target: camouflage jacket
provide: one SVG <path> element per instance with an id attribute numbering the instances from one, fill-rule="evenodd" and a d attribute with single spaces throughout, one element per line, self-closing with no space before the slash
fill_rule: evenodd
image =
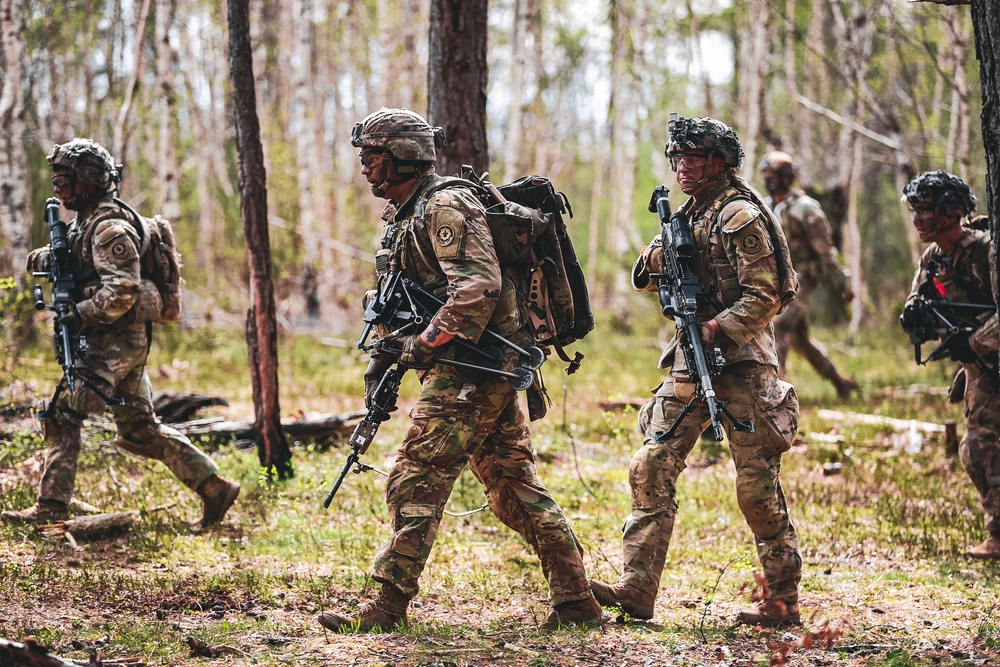
<path id="1" fill-rule="evenodd" d="M 419 181 L 407 199 L 400 203 L 390 202 L 382 216 L 387 223 L 383 237 L 382 247 L 394 255 L 404 276 L 420 284 L 446 302 L 430 322 L 439 329 L 460 338 L 476 342 L 491 319 L 501 290 L 502 277 L 483 207 L 475 196 L 465 187 L 443 187 L 426 198 L 422 194 L 441 178 L 431 168 Z"/>
<path id="2" fill-rule="evenodd" d="M 707 193 L 703 204 L 697 207 L 691 198 L 679 209 L 687 214 L 692 223 L 696 245 L 695 269 L 709 302 L 700 308 L 698 318 L 702 323 L 715 317 L 722 330 L 712 344 L 721 348 L 726 365 L 749 360 L 777 366 L 773 329 L 771 322 L 780 307 L 778 268 L 770 233 L 768 216 L 736 191 L 724 178 L 719 184 Z M 650 280 L 644 257 L 640 256 L 633 268 L 633 286 L 640 291 L 657 291 L 656 282 Z M 660 368 L 672 367 L 676 371 L 685 369 L 683 355 L 674 353 L 676 345 L 672 340 L 660 360 Z M 657 234 L 650 245 L 660 246 L 663 242 Z"/>
<path id="3" fill-rule="evenodd" d="M 948 301 L 983 304 L 994 304 L 991 282 L 991 246 L 989 233 L 965 228 L 949 254 L 945 253 L 937 243 L 931 243 L 923 252 L 919 267 L 914 277 L 908 301 L 917 295 L 920 284 L 925 280 L 927 270 L 932 260 L 945 259 L 944 267 L 937 269 L 935 281 L 940 285 L 939 290 L 943 291 L 942 298 Z M 1000 344 L 997 312 L 980 316 L 984 323 L 970 338 L 970 344 L 974 351 L 983 356 L 991 352 L 996 352 Z"/>
<path id="4" fill-rule="evenodd" d="M 833 242 L 832 231 L 828 220 L 817 201 L 807 195 L 800 189 L 792 189 L 786 198 L 777 204 L 773 204 L 773 198 L 768 198 L 767 203 L 780 219 L 786 236 L 793 265 L 805 289 L 812 289 L 825 280 L 832 280 L 842 287 L 847 282 L 847 276 L 837 257 L 837 251 Z"/>
<path id="5" fill-rule="evenodd" d="M 127 315 L 139 298 L 141 283 L 139 250 L 140 238 L 133 225 L 125 218 L 126 214 L 109 196 L 99 202 L 94 211 L 85 219 L 75 217 L 68 226 L 68 240 L 71 251 L 72 267 L 75 274 L 84 278 L 84 284 L 76 296 L 76 307 L 85 327 L 90 330 L 100 330 L 145 327 Z"/>

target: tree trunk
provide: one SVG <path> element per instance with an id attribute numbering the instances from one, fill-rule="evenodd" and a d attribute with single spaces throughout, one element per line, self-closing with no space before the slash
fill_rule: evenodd
<path id="1" fill-rule="evenodd" d="M 949 53 L 952 66 L 950 120 L 946 148 L 945 168 L 949 171 L 956 173 L 964 180 L 969 181 L 969 142 L 970 116 L 969 103 L 970 91 L 965 69 L 969 37 L 964 8 L 955 7 L 943 10 L 949 15 L 945 18 L 947 39 L 950 43 Z"/>
<path id="2" fill-rule="evenodd" d="M 987 168 L 986 186 L 988 215 L 994 255 L 993 276 L 994 286 L 1000 285 L 1000 214 L 998 208 L 1000 193 L 1000 14 L 996 10 L 995 0 L 972 0 L 972 16 L 977 54 L 980 65 L 980 73 L 983 103 L 981 121 L 983 142 Z"/>
<path id="3" fill-rule="evenodd" d="M 770 40 L 770 14 L 766 0 L 752 0 L 749 4 L 749 15 L 751 31 L 750 51 L 746 73 L 748 79 L 746 88 L 745 127 L 743 138 L 743 146 L 746 156 L 740 173 L 746 179 L 752 181 L 756 166 L 755 155 L 758 141 L 765 124 L 765 98 L 768 55 Z"/>
<path id="4" fill-rule="evenodd" d="M 504 148 L 503 181 L 513 181 L 520 172 L 520 159 L 523 149 L 523 141 L 524 79 L 527 69 L 526 39 L 529 26 L 527 0 L 513 0 L 513 22 L 511 34 L 510 83 L 510 104 L 507 117 L 507 129 Z"/>
<path id="5" fill-rule="evenodd" d="M 161 191 L 161 210 L 164 218 L 178 220 L 180 213 L 178 180 L 177 139 L 177 120 L 176 99 L 173 70 L 174 52 L 169 35 L 176 13 L 176 0 L 157 0 L 155 22 L 156 26 L 157 80 L 157 103 L 159 107 L 157 168 L 159 184 Z"/>
<path id="6" fill-rule="evenodd" d="M 448 142 L 448 148 L 438 153 L 437 166 L 440 174 L 458 174 L 463 164 L 472 165 L 477 172 L 485 171 L 489 165 L 488 144 L 486 132 L 487 54 L 487 12 L 488 0 L 432 0 L 430 14 L 428 78 L 428 122 L 444 127 Z"/>
<path id="7" fill-rule="evenodd" d="M 21 276 L 27 255 L 30 230 L 26 173 L 27 157 L 24 142 L 26 131 L 22 76 L 26 48 L 24 33 L 25 8 L 22 0 L 0 0 L 0 33 L 3 51 L 2 87 L 0 91 L 0 277 L 10 275 Z"/>
<path id="8" fill-rule="evenodd" d="M 145 32 L 146 24 L 152 0 L 143 0 L 136 22 L 136 29 L 135 43 L 132 47 L 131 77 L 125 88 L 125 96 L 116 118 L 113 134 L 113 141 L 110 147 L 111 153 L 123 163 L 127 163 L 128 140 L 132 131 L 128 126 L 128 121 L 131 111 L 134 94 L 139 87 L 142 75 L 144 61 L 143 57 Z"/>
<path id="9" fill-rule="evenodd" d="M 230 70 L 233 91 L 239 171 L 240 206 L 249 264 L 251 288 L 251 305 L 247 319 L 247 340 L 255 409 L 255 426 L 262 435 L 257 449 L 261 465 L 281 479 L 292 477 L 291 452 L 281 429 L 278 382 L 277 332 L 267 213 L 266 177 L 259 122 L 257 114 L 249 20 L 249 0 L 228 0 L 229 22 Z"/>

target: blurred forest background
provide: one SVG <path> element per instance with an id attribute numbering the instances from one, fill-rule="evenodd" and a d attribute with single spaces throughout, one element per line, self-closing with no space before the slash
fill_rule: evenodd
<path id="1" fill-rule="evenodd" d="M 494 0 L 489 3 L 488 137 L 491 179 L 498 184 L 531 172 L 549 176 L 569 197 L 576 215 L 570 226 L 600 309 L 612 312 L 619 326 L 629 323 L 627 270 L 635 253 L 656 230 L 656 218 L 645 210 L 653 185 L 674 182 L 662 153 L 668 113 L 716 116 L 737 129 L 747 151 L 743 173 L 759 186 L 758 162 L 765 151 L 779 147 L 795 156 L 803 183 L 819 196 L 831 218 L 858 296 L 849 315 L 853 329 L 874 317 L 893 318 L 908 289 L 919 247 L 898 192 L 920 170 L 944 168 L 969 181 L 985 213 L 980 86 L 968 8 L 882 0 Z M 0 273 L 26 287 L 29 277 L 19 274 L 27 251 L 49 241 L 42 217 L 44 199 L 52 194 L 45 155 L 52 145 L 82 135 L 104 144 L 126 168 L 122 194 L 145 214 L 160 213 L 173 221 L 185 262 L 186 324 L 242 324 L 248 301 L 247 266 L 236 188 L 236 151 L 228 63 L 225 3 L 191 0 L 0 0 L 3 43 L 0 104 Z M 382 105 L 427 110 L 428 0 L 251 0 L 251 24 L 258 103 L 267 167 L 269 216 L 279 318 L 285 326 L 350 339 L 358 328 L 359 297 L 372 281 L 371 255 L 380 206 L 365 187 L 349 137 L 352 124 Z M 818 317 L 838 314 L 820 307 Z"/>

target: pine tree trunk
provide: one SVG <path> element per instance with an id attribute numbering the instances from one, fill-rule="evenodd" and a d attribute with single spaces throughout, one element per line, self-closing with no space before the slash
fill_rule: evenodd
<path id="1" fill-rule="evenodd" d="M 994 255 L 993 274 L 994 286 L 1000 285 L 1000 213 L 997 208 L 1000 204 L 1000 14 L 996 10 L 995 0 L 972 0 L 972 16 L 977 54 L 979 60 L 983 105 L 981 120 L 983 143 L 987 166 L 986 190 L 987 194 L 987 206 Z"/>
<path id="2" fill-rule="evenodd" d="M 23 0 L 0 0 L 0 33 L 3 51 L 2 87 L 0 91 L 0 277 L 12 275 L 21 277 L 28 250 L 30 225 L 26 171 L 27 157 L 24 142 L 26 131 L 22 76 L 26 48 L 23 29 L 25 10 Z"/>
<path id="3" fill-rule="evenodd" d="M 155 22 L 156 27 L 157 77 L 157 103 L 159 107 L 158 150 L 157 166 L 159 183 L 161 190 L 161 210 L 164 218 L 176 220 L 180 215 L 178 176 L 177 144 L 176 99 L 173 71 L 174 52 L 169 35 L 175 17 L 176 0 L 157 0 Z"/>
<path id="4" fill-rule="evenodd" d="M 247 320 L 247 337 L 255 410 L 255 425 L 261 436 L 257 451 L 261 465 L 281 479 L 293 475 L 290 449 L 281 428 L 278 383 L 277 331 L 268 226 L 266 180 L 263 150 L 257 113 L 249 19 L 249 0 L 228 0 L 229 21 L 230 70 L 233 91 L 239 171 L 240 206 L 249 264 L 251 287 L 251 304 Z"/>
<path id="5" fill-rule="evenodd" d="M 527 68 L 526 39 L 528 27 L 528 9 L 526 0 L 513 0 L 513 24 L 511 32 L 510 85 L 509 93 L 510 103 L 507 118 L 507 130 L 505 138 L 504 153 L 503 180 L 512 181 L 520 171 L 520 158 L 523 148 L 523 139 L 524 80 Z"/>
<path id="6" fill-rule="evenodd" d="M 143 0 L 136 22 L 135 43 L 132 48 L 131 75 L 125 89 L 125 96 L 117 115 L 114 127 L 112 144 L 109 148 L 112 154 L 121 162 L 127 164 L 128 150 L 128 142 L 131 132 L 128 123 L 132 108 L 134 96 L 140 85 L 143 69 L 143 58 L 146 23 L 152 0 Z M 130 173 L 126 169 L 126 177 Z"/>
<path id="7" fill-rule="evenodd" d="M 748 80 L 746 90 L 746 105 L 744 109 L 745 129 L 743 136 L 743 146 L 746 156 L 740 174 L 748 180 L 752 180 L 756 166 L 755 154 L 759 138 L 765 125 L 765 99 L 768 52 L 770 41 L 770 14 L 766 0 L 751 0 L 749 7 L 750 28 L 751 34 L 750 51 L 746 73 Z"/>
<path id="8" fill-rule="evenodd" d="M 477 172 L 485 171 L 489 165 L 488 145 L 486 131 L 487 55 L 487 0 L 432 0 L 430 14 L 428 80 L 428 122 L 444 127 L 449 145 L 447 149 L 438 152 L 437 167 L 440 174 L 458 174 L 463 164 L 471 165 Z"/>

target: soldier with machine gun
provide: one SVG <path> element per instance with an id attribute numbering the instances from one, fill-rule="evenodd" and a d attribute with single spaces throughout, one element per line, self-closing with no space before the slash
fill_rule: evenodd
<path id="1" fill-rule="evenodd" d="M 660 291 L 664 314 L 672 316 L 679 330 L 662 354 L 659 367 L 672 369 L 638 414 L 644 445 L 634 456 L 630 464 L 631 511 L 622 530 L 624 571 L 615 585 L 591 581 L 595 596 L 602 605 L 617 606 L 634 618 L 651 619 L 677 510 L 675 482 L 685 466 L 685 458 L 708 426 L 718 439 L 725 428 L 737 474 L 736 496 L 752 532 L 771 595 L 738 615 L 737 621 L 760 626 L 799 623 L 798 594 L 801 566 L 797 535 L 790 521 L 779 479 L 780 455 L 790 447 L 797 428 L 798 403 L 791 385 L 778 379 L 772 318 L 794 295 L 796 282 L 779 225 L 755 191 L 736 174 L 744 155 L 736 133 L 715 118 L 672 118 L 669 124 L 670 139 L 664 150 L 681 189 L 689 198 L 641 254 L 632 269 L 632 284 L 639 291 Z M 669 211 L 663 191 L 653 197 L 663 225 Z"/>
<path id="2" fill-rule="evenodd" d="M 963 364 L 956 384 L 964 377 L 964 402 L 967 431 L 959 446 L 960 461 L 980 494 L 987 536 L 984 542 L 966 552 L 970 557 L 1000 559 L 1000 396 L 997 373 L 998 323 L 990 276 L 990 237 L 989 232 L 961 224 L 976 208 L 976 199 L 968 185 L 957 176 L 939 170 L 920 174 L 903 189 L 902 199 L 909 203 L 912 222 L 922 242 L 930 244 L 922 255 L 906 305 L 900 319 L 914 344 L 916 363 L 948 358 Z M 936 339 L 941 343 L 925 359 L 921 359 L 920 344 Z"/>
<path id="3" fill-rule="evenodd" d="M 602 622 L 606 617 L 592 595 L 584 570 L 581 547 L 555 499 L 537 477 L 528 429 L 514 387 L 522 377 L 495 364 L 484 364 L 483 343 L 491 342 L 488 325 L 507 340 L 515 340 L 528 320 L 502 275 L 484 209 L 475 195 L 464 187 L 442 186 L 433 166 L 437 149 L 446 145 L 442 128 L 431 128 L 421 116 L 408 110 L 382 108 L 354 126 L 351 143 L 360 150 L 362 172 L 374 196 L 388 201 L 381 247 L 375 255 L 379 289 L 367 298 L 366 321 L 378 330 L 364 386 L 373 421 L 382 417 L 387 400 L 385 374 L 398 372 L 397 364 L 415 371 L 421 383 L 408 430 L 400 446 L 387 484 L 386 499 L 393 535 L 374 560 L 370 576 L 381 585 L 378 597 L 350 613 L 322 612 L 318 620 L 326 629 L 354 631 L 390 630 L 405 623 L 408 604 L 418 591 L 418 580 L 428 558 L 452 487 L 467 465 L 484 486 L 489 507 L 502 522 L 520 534 L 539 556 L 553 607 L 545 626 Z"/>

